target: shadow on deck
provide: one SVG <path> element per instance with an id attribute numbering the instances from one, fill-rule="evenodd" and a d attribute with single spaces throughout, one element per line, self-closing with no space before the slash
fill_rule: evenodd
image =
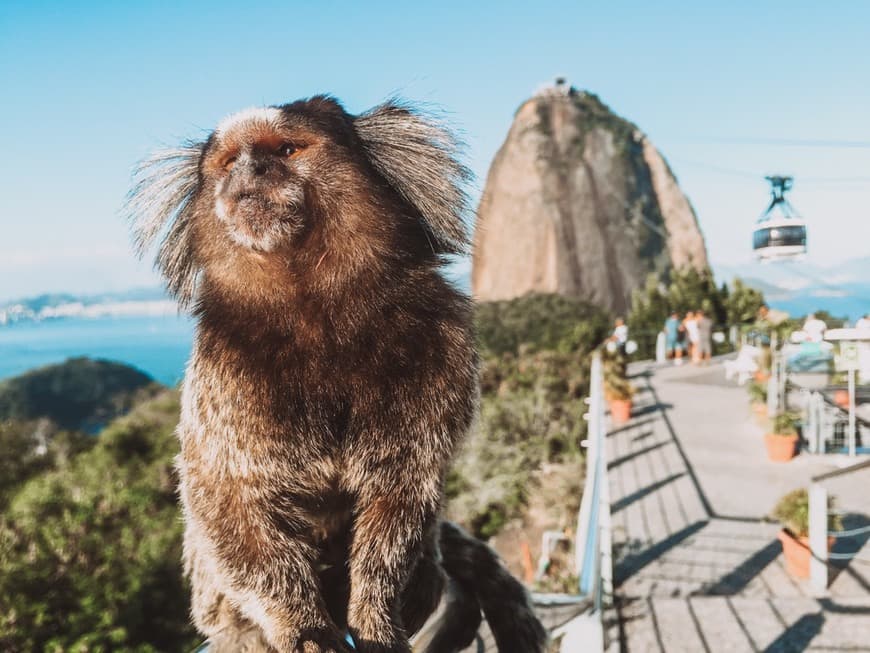
<path id="1" fill-rule="evenodd" d="M 634 369 L 634 383 L 642 389 L 632 421 L 607 434 L 616 586 L 615 608 L 609 616 L 609 651 L 800 651 L 809 648 L 836 650 L 870 650 L 870 584 L 858 562 L 832 564 L 832 581 L 825 597 L 814 597 L 805 582 L 795 580 L 785 571 L 776 535 L 779 527 L 765 518 L 779 497 L 792 488 L 808 485 L 810 477 L 833 467 L 829 459 L 803 455 L 785 466 L 766 462 L 760 430 L 751 420 L 745 390 L 726 384 L 722 367 Z M 866 538 L 836 545 L 844 551 L 870 550 Z M 870 518 L 859 511 L 846 517 L 853 528 L 870 522 Z M 855 506 L 856 488 L 844 488 L 845 492 Z"/>

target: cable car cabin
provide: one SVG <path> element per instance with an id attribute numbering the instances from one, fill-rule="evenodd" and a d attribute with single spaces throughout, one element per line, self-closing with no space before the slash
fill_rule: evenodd
<path id="1" fill-rule="evenodd" d="M 792 187 L 792 177 L 770 176 L 766 178 L 772 185 L 772 200 L 767 209 L 759 219 L 753 232 L 753 250 L 759 260 L 767 261 L 794 257 L 807 253 L 807 234 L 806 223 L 784 197 L 785 192 Z"/>
<path id="2" fill-rule="evenodd" d="M 789 219 L 787 220 L 770 220 L 757 225 L 753 233 L 753 249 L 756 256 L 762 260 L 785 258 L 806 254 L 807 233 L 806 226 L 803 220 Z"/>

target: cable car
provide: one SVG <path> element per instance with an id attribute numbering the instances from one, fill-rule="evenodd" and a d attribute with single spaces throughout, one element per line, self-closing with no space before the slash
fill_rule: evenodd
<path id="1" fill-rule="evenodd" d="M 757 221 L 753 234 L 753 250 L 758 260 L 767 261 L 795 258 L 806 253 L 807 231 L 805 222 L 785 198 L 785 192 L 792 188 L 793 177 L 775 176 L 765 177 L 771 185 L 772 199 L 770 205 Z"/>

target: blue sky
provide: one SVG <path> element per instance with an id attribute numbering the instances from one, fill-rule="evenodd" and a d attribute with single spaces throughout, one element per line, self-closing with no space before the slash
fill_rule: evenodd
<path id="1" fill-rule="evenodd" d="M 822 265 L 870 253 L 870 38 L 870 2 L 618 2 L 256 3 L 245 9 L 240 2 L 134 3 L 6 2 L 0 4 L 0 138 L 5 156 L 0 159 L 0 300 L 47 291 L 102 291 L 156 283 L 148 263 L 137 263 L 130 253 L 126 226 L 117 213 L 127 188 L 131 166 L 153 148 L 203 133 L 227 113 L 255 104 L 279 103 L 324 91 L 337 95 L 356 113 L 394 93 L 441 105 L 464 132 L 479 188 L 519 104 L 557 74 L 597 94 L 616 111 L 638 124 L 666 156 L 698 213 L 713 261 L 727 263 L 747 261 L 750 225 L 768 200 L 763 174 L 782 170 L 798 177 L 791 200 L 810 221 L 811 260 Z M 855 147 L 764 143 L 765 139 L 850 141 Z"/>

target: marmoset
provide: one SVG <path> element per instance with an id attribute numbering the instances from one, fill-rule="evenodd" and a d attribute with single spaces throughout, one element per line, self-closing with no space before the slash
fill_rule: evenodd
<path id="1" fill-rule="evenodd" d="M 485 545 L 439 517 L 445 473 L 476 412 L 477 368 L 469 301 L 440 275 L 445 256 L 466 249 L 467 169 L 459 162 L 457 140 L 437 121 L 408 104 L 392 100 L 356 117 L 327 95 L 279 106 L 249 109 L 224 119 L 204 141 L 157 153 L 138 168 L 127 206 L 140 254 L 159 242 L 155 264 L 181 305 L 190 307 L 198 325 L 183 384 L 177 467 L 185 526 L 184 563 L 192 585 L 192 618 L 218 651 L 221 643 L 253 629 L 267 651 L 347 652 L 346 632 L 361 653 L 408 653 L 408 640 L 446 595 L 446 620 L 427 650 L 437 653 L 459 650 L 471 642 L 484 613 L 502 651 L 543 652 L 546 636 L 529 605 L 526 592 Z"/>

